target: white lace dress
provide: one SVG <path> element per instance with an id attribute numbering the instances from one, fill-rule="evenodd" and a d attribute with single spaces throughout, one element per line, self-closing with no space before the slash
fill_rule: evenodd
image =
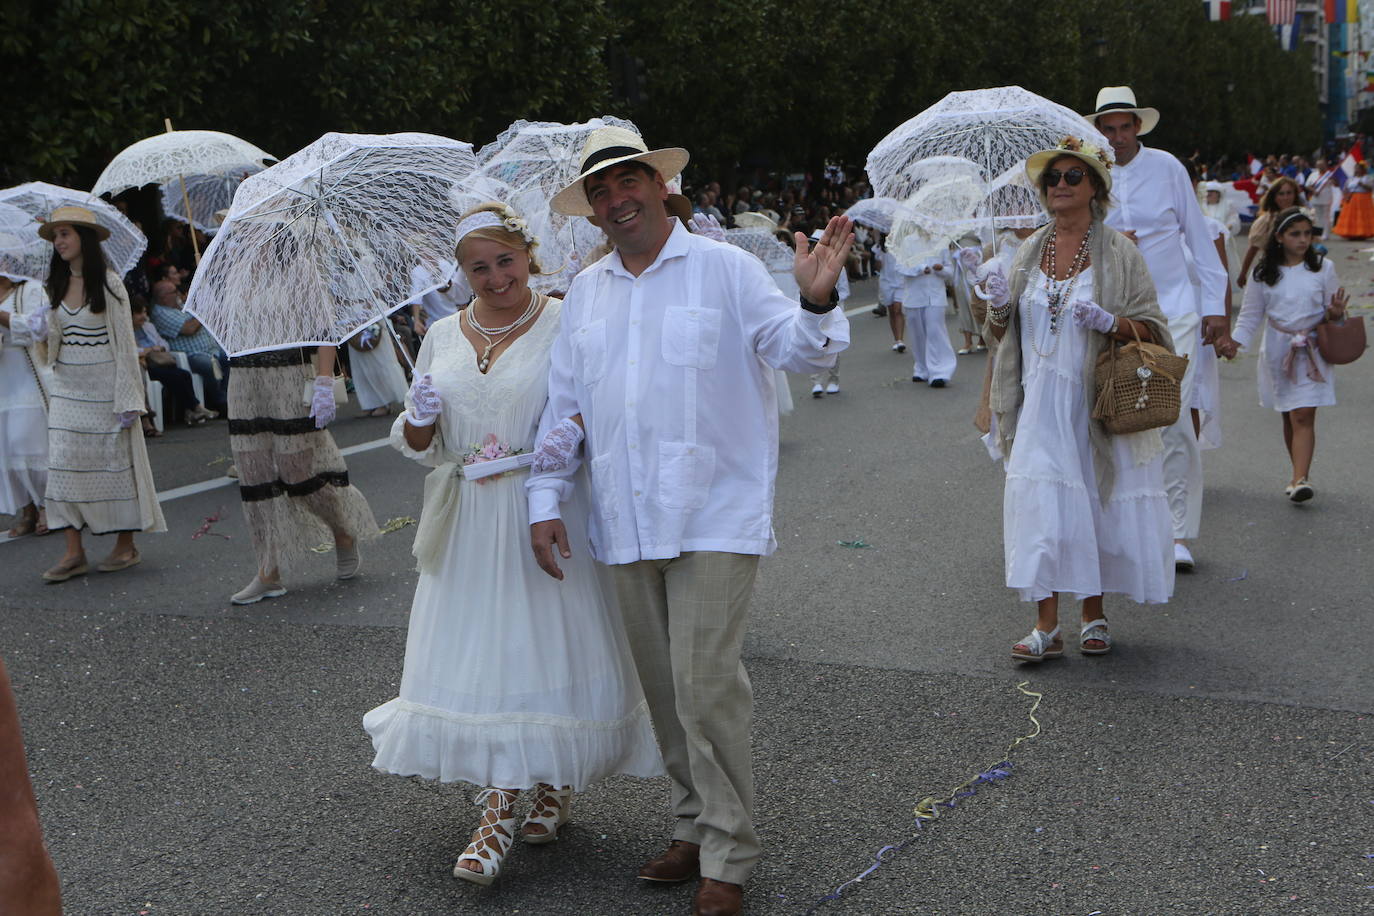
<path id="1" fill-rule="evenodd" d="M 47 299 L 39 283 L 30 282 L 16 285 L 0 304 L 0 310 L 10 314 L 12 323 L 8 328 L 0 326 L 0 514 L 16 514 L 29 503 L 43 504 L 48 471 L 48 428 L 45 389 L 50 380 L 48 370 L 41 368 L 29 349 L 34 342 L 24 319 L 30 312 L 47 308 Z"/>
<path id="2" fill-rule="evenodd" d="M 435 561 L 422 570 L 413 602 L 400 695 L 366 714 L 363 723 L 377 751 L 372 765 L 383 772 L 509 788 L 527 788 L 541 782 L 583 788 L 610 774 L 657 776 L 663 767 L 605 570 L 591 559 L 586 530 L 585 496 L 562 504 L 573 557 L 560 561 L 566 579 L 556 582 L 537 566 L 530 547 L 525 471 L 481 482 L 456 480 L 457 506 L 437 543 Z M 446 479 L 461 467 L 461 454 L 491 434 L 514 449 L 532 450 L 536 427 L 546 401 L 549 352 L 559 327 L 560 301 L 550 300 L 533 326 L 494 361 L 487 375 L 478 372 L 475 352 L 461 331 L 457 314 L 432 325 L 417 360 L 416 374 L 430 373 L 444 403 L 433 446 L 418 454 L 403 444 L 404 413 L 393 427 L 393 443 L 402 453 L 439 468 L 426 483 L 426 514 L 440 510 L 435 473 Z"/>
<path id="3" fill-rule="evenodd" d="M 1105 506 L 1100 500 L 1089 433 L 1091 392 L 1084 391 L 1083 368 L 1092 331 L 1077 326 L 1066 312 L 1058 335 L 1051 335 L 1045 275 L 1037 269 L 1019 302 L 1024 394 L 1006 474 L 1004 502 L 1004 545 L 1007 586 L 1018 591 L 1022 600 L 1037 601 L 1058 592 L 1076 598 L 1118 592 L 1138 602 L 1163 603 L 1171 597 L 1174 581 L 1171 517 L 1163 484 L 1162 455 L 1137 465 L 1128 437 L 1111 437 L 1116 484 Z M 1073 301 L 1092 300 L 1092 267 L 1082 273 Z"/>

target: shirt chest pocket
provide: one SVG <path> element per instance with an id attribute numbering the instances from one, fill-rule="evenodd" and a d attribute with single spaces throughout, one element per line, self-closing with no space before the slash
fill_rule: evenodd
<path id="1" fill-rule="evenodd" d="M 721 330 L 722 310 L 695 306 L 675 306 L 664 309 L 661 347 L 663 359 L 669 364 L 700 369 L 712 369 L 716 366 Z"/>
<path id="2" fill-rule="evenodd" d="M 574 356 L 574 374 L 583 385 L 591 387 L 605 375 L 607 348 L 605 319 L 598 319 L 587 323 L 579 327 L 573 332 L 572 345 Z"/>

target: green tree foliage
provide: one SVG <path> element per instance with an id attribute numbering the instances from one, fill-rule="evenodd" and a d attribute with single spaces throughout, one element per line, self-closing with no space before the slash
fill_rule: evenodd
<path id="1" fill-rule="evenodd" d="M 1013 0 L 716 0 L 504 0 L 500 3 L 444 0 L 0 0 L 0 57 L 9 121 L 0 161 L 0 184 L 39 178 L 88 188 L 110 157 L 131 142 L 162 130 L 164 116 L 180 127 L 228 130 L 284 157 L 329 130 L 377 132 L 420 130 L 485 143 L 515 118 L 577 120 L 608 112 L 634 118 L 652 143 L 687 145 L 704 172 L 726 176 L 737 163 L 813 169 L 829 157 L 857 163 L 883 134 L 953 90 L 1017 84 L 1084 112 L 1102 85 L 1129 84 L 1164 116 L 1150 142 L 1179 153 L 1307 150 L 1319 142 L 1320 118 L 1308 51 L 1283 52 L 1261 16 L 1208 24 L 1196 0 L 1064 0 L 1052 5 Z M 643 99 L 613 62 L 642 60 Z"/>

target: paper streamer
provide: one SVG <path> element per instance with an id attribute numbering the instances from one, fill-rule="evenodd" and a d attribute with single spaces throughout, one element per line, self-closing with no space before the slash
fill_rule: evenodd
<path id="1" fill-rule="evenodd" d="M 1027 714 L 1032 726 L 1030 731 L 1015 738 L 1008 746 L 1003 759 L 971 777 L 942 796 L 928 796 L 921 799 L 914 808 L 916 833 L 899 843 L 883 846 L 874 854 L 873 863 L 857 875 L 841 884 L 833 891 L 818 899 L 806 912 L 807 916 L 817 912 L 827 903 L 839 900 L 845 891 L 863 881 L 917 840 L 926 822 L 937 818 L 941 808 L 948 810 L 955 807 L 959 800 L 975 795 L 977 786 L 1001 781 L 1010 777 L 1013 765 L 1010 758 L 1014 750 L 1021 744 L 1038 736 L 1041 732 L 1041 725 L 1035 714 L 1043 698 L 1043 694 L 1028 690 L 1028 680 L 1017 684 L 1017 689 L 1026 696 L 1033 698 L 1033 702 Z"/>

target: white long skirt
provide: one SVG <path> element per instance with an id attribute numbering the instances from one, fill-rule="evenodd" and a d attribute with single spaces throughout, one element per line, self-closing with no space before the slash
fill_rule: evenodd
<path id="1" fill-rule="evenodd" d="M 592 560 L 585 532 L 586 480 L 562 507 L 573 557 L 559 561 L 566 578 L 559 583 L 539 568 L 530 550 L 524 474 L 478 483 L 464 482 L 457 518 L 436 573 L 421 573 L 412 607 L 400 696 L 366 713 L 363 722 L 377 751 L 372 765 L 383 772 L 515 789 L 529 788 L 539 783 L 582 789 L 611 774 L 651 777 L 664 772 L 648 714 L 604 568 Z"/>
<path id="2" fill-rule="evenodd" d="M 1022 299 L 1023 402 L 1006 471 L 1004 502 L 1004 549 L 1007 586 L 1017 590 L 1022 600 L 1038 601 L 1058 593 L 1078 599 L 1109 593 L 1121 594 L 1141 603 L 1167 603 L 1174 586 L 1172 522 L 1163 482 L 1162 457 L 1137 465 L 1128 437 L 1111 437 L 1111 459 L 1115 466 L 1115 485 L 1105 505 L 1098 494 L 1094 456 L 1089 437 L 1090 411 L 1082 374 L 1090 332 L 1067 319 L 1055 342 L 1044 307 L 1042 281 Z M 1037 333 L 1041 357 L 1026 339 L 1031 324 Z M 1035 321 L 1027 322 L 1024 312 L 1036 308 Z"/>
<path id="3" fill-rule="evenodd" d="M 392 404 L 403 403 L 408 390 L 403 369 L 396 354 L 389 334 L 384 331 L 382 338 L 373 349 L 365 351 L 350 348 L 349 359 L 355 391 L 361 410 L 371 410 Z"/>

